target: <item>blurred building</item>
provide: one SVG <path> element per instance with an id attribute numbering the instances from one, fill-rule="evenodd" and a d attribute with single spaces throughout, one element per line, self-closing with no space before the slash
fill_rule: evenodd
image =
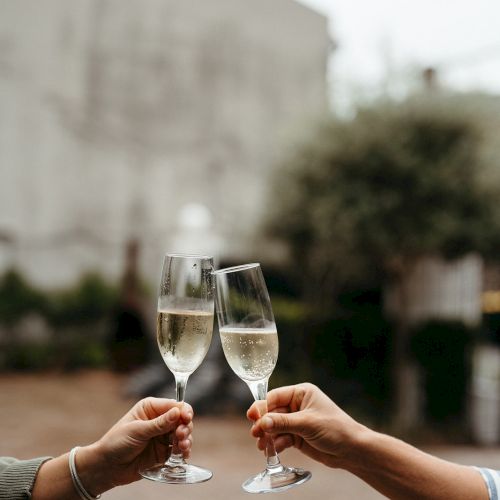
<path id="1" fill-rule="evenodd" d="M 45 287 L 70 283 L 85 270 L 100 270 L 111 278 L 120 275 L 124 244 L 132 237 L 141 241 L 142 271 L 155 282 L 164 251 L 214 251 L 221 259 L 244 258 L 263 246 L 254 236 L 268 199 L 269 176 L 286 133 L 307 122 L 307 117 L 324 112 L 327 106 L 326 69 L 329 46 L 326 18 L 292 0 L 132 0 L 125 2 L 118 0 L 3 0 L 0 21 L 0 271 L 15 264 L 34 282 Z"/>
<path id="2" fill-rule="evenodd" d="M 397 319 L 403 310 L 409 325 L 414 326 L 430 321 L 459 321 L 473 328 L 480 324 L 481 320 L 482 305 L 481 300 L 483 288 L 483 262 L 479 254 L 472 254 L 450 261 L 438 256 L 428 256 L 418 259 L 405 277 L 404 282 L 385 287 L 384 302 L 387 314 Z"/>

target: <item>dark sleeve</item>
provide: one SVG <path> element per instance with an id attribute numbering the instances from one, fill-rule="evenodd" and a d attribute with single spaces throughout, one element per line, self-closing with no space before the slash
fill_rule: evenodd
<path id="1" fill-rule="evenodd" d="M 39 469 L 44 462 L 50 459 L 50 457 L 43 457 L 27 460 L 19 460 L 9 457 L 0 457 L 0 500 L 25 500 L 31 498 L 31 494 Z"/>

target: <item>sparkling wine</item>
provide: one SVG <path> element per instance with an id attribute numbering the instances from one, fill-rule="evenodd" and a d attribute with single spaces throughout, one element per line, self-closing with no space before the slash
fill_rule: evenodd
<path id="1" fill-rule="evenodd" d="M 278 355 L 278 339 L 276 326 L 264 328 L 242 328 L 224 327 L 220 329 L 221 342 L 225 356 L 232 370 L 242 379 L 248 381 L 262 380 L 271 374 L 276 364 Z"/>
<path id="2" fill-rule="evenodd" d="M 209 312 L 194 310 L 159 310 L 157 317 L 157 340 L 161 354 L 167 366 L 172 372 L 191 373 L 201 364 L 209 348 L 212 336 L 214 314 Z"/>

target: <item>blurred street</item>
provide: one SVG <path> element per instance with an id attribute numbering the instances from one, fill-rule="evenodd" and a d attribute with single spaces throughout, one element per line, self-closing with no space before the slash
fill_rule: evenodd
<path id="1" fill-rule="evenodd" d="M 11 455 L 23 458 L 64 453 L 77 444 L 81 445 L 89 443 L 101 436 L 134 402 L 122 398 L 123 379 L 107 371 L 84 371 L 71 374 L 16 374 L 0 376 L 0 392 L 2 399 L 0 410 L 2 455 Z M 117 500 L 196 499 L 231 499 L 250 498 L 239 487 L 245 478 L 263 468 L 263 457 L 257 451 L 248 431 L 249 425 L 243 415 L 233 415 L 219 419 L 213 416 L 202 416 L 195 421 L 193 462 L 210 468 L 215 474 L 212 480 L 199 486 L 177 487 L 152 483 L 145 480 L 107 492 L 103 498 Z M 294 451 L 287 451 L 281 458 L 286 463 L 303 466 L 313 472 L 313 479 L 301 487 L 283 494 L 289 499 L 316 498 L 372 500 L 383 498 L 355 477 L 346 472 L 328 469 L 307 459 Z M 440 447 L 429 449 L 432 453 L 461 463 L 480 465 L 500 469 L 500 448 L 481 449 L 469 447 Z"/>

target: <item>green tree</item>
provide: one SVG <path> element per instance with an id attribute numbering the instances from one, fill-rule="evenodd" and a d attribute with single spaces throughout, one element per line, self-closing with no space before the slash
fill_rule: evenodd
<path id="1" fill-rule="evenodd" d="M 43 294 L 38 290 L 31 286 L 17 270 L 11 269 L 6 272 L 0 279 L 0 323 L 11 327 L 28 314 L 35 312 L 41 313 L 46 309 L 46 300 Z"/>
<path id="2" fill-rule="evenodd" d="M 101 320 L 109 316 L 117 299 L 117 294 L 116 289 L 106 282 L 103 277 L 96 273 L 89 273 L 82 276 L 76 286 L 70 288 L 52 292 L 49 298 L 46 316 L 50 324 L 56 328 L 71 325 L 80 325 L 96 323 Z"/>
<path id="3" fill-rule="evenodd" d="M 278 171 L 268 226 L 271 233 L 287 243 L 300 275 L 306 300 L 316 305 L 319 314 L 331 308 L 340 290 L 353 283 L 362 284 L 392 280 L 401 283 L 418 259 L 426 255 L 438 255 L 452 259 L 474 251 L 486 255 L 498 246 L 500 234 L 497 213 L 499 190 L 495 182 L 488 182 L 486 166 L 481 160 L 482 136 L 474 118 L 442 99 L 425 99 L 419 98 L 400 104 L 385 105 L 362 110 L 350 121 L 327 120 L 320 125 L 307 140 L 293 149 Z M 397 339 L 394 346 L 396 361 L 404 364 L 408 327 L 405 315 L 405 297 L 401 297 L 402 310 L 397 324 Z"/>

